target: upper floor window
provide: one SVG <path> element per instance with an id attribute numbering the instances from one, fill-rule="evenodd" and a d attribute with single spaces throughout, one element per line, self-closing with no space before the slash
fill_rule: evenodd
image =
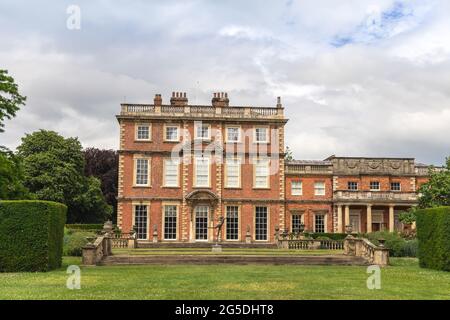
<path id="1" fill-rule="evenodd" d="M 371 181 L 369 186 L 371 191 L 379 191 L 380 189 L 380 185 L 379 181 Z"/>
<path id="2" fill-rule="evenodd" d="M 197 157 L 195 160 L 195 187 L 209 187 L 210 185 L 209 177 L 210 171 L 210 163 L 209 158 L 203 157 Z"/>
<path id="3" fill-rule="evenodd" d="M 232 188 L 239 188 L 240 186 L 240 170 L 241 164 L 239 159 L 227 159 L 226 162 L 226 166 L 225 187 Z"/>
<path id="4" fill-rule="evenodd" d="M 178 187 L 179 185 L 179 160 L 177 159 L 165 159 L 164 162 L 164 186 L 167 187 Z"/>
<path id="5" fill-rule="evenodd" d="M 354 191 L 358 190 L 358 183 L 354 181 L 349 181 L 348 184 L 348 190 Z"/>
<path id="6" fill-rule="evenodd" d="M 267 143 L 268 141 L 268 128 L 266 127 L 256 127 L 255 130 L 255 142 L 260 143 Z"/>
<path id="7" fill-rule="evenodd" d="M 238 126 L 230 126 L 226 128 L 226 142 L 231 142 L 231 143 L 240 141 L 240 127 Z"/>
<path id="8" fill-rule="evenodd" d="M 317 196 L 321 196 L 325 195 L 325 182 L 321 181 L 322 182 L 315 182 L 314 185 L 314 194 Z"/>
<path id="9" fill-rule="evenodd" d="M 302 195 L 302 182 L 300 181 L 292 181 L 291 186 L 291 194 L 294 195 Z"/>
<path id="10" fill-rule="evenodd" d="M 170 141 L 168 142 L 175 141 L 179 141 L 179 127 L 174 125 L 168 125 L 166 126 L 165 127 L 165 141 Z"/>
<path id="11" fill-rule="evenodd" d="M 195 128 L 195 137 L 196 139 L 209 140 L 211 137 L 211 127 L 209 124 L 205 124 L 201 123 L 203 124 L 197 124 Z"/>
<path id="12" fill-rule="evenodd" d="M 136 125 L 135 140 L 143 141 L 147 141 L 151 140 L 151 128 L 150 124 L 138 124 Z"/>
<path id="13" fill-rule="evenodd" d="M 255 176 L 254 185 L 255 188 L 268 188 L 269 186 L 269 161 L 264 159 L 257 159 L 259 160 L 255 160 L 254 169 Z"/>
<path id="14" fill-rule="evenodd" d="M 391 182 L 391 191 L 401 191 L 401 186 L 400 182 Z"/>
<path id="15" fill-rule="evenodd" d="M 134 174 L 135 180 L 135 185 L 138 186 L 149 186 L 150 184 L 150 170 L 149 161 L 151 161 L 147 158 L 136 158 L 135 161 L 135 170 Z"/>

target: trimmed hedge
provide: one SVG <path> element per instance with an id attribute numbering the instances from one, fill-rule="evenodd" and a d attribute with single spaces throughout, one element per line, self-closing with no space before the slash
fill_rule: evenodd
<path id="1" fill-rule="evenodd" d="M 435 208 L 417 210 L 417 219 L 416 223 L 417 229 L 417 235 L 419 242 L 419 263 L 421 267 L 447 271 L 450 271 L 450 207 L 439 207 Z"/>
<path id="2" fill-rule="evenodd" d="M 65 205 L 59 203 L 47 201 L 23 200 L 17 201 L 0 201 L 0 271 L 5 272 L 30 271 L 46 271 L 60 267 L 62 262 L 63 239 L 67 208 Z"/>
<path id="3" fill-rule="evenodd" d="M 307 232 L 304 234 L 314 239 L 321 238 L 328 238 L 331 240 L 344 240 L 347 235 L 348 234 L 342 233 L 307 233 Z"/>
<path id="4" fill-rule="evenodd" d="M 87 230 L 92 231 L 90 230 L 98 231 L 103 229 L 103 224 L 67 224 L 65 225 L 67 229 L 78 230 Z"/>

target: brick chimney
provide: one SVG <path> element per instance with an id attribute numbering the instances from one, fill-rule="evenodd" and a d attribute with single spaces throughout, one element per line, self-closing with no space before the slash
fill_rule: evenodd
<path id="1" fill-rule="evenodd" d="M 157 106 L 161 106 L 162 104 L 162 99 L 161 94 L 155 94 L 154 101 L 154 105 Z"/>
<path id="2" fill-rule="evenodd" d="M 188 99 L 185 92 L 172 92 L 172 96 L 170 100 L 170 104 L 173 106 L 187 106 L 188 104 Z"/>
<path id="3" fill-rule="evenodd" d="M 229 105 L 229 101 L 227 93 L 221 92 L 217 92 L 219 93 L 214 93 L 212 100 L 212 106 L 215 107 L 228 107 Z"/>

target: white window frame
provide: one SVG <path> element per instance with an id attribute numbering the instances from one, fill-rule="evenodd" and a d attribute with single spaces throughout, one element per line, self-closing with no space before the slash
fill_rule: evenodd
<path id="1" fill-rule="evenodd" d="M 348 191 L 358 191 L 359 189 L 359 183 L 356 181 L 347 181 L 347 187 Z M 351 184 L 355 184 L 356 185 L 356 189 L 351 189 L 350 186 Z"/>
<path id="2" fill-rule="evenodd" d="M 226 159 L 225 164 L 225 188 L 241 188 L 241 167 L 242 163 L 240 158 L 233 158 L 229 159 Z M 237 162 L 238 175 L 237 178 L 237 185 L 230 185 L 229 182 L 229 172 L 228 165 L 229 167 L 229 162 Z"/>
<path id="3" fill-rule="evenodd" d="M 380 191 L 381 188 L 380 183 L 379 181 L 370 181 L 369 183 L 369 187 L 370 191 Z M 377 189 L 373 188 L 372 187 L 372 183 L 376 183 L 378 184 L 378 188 Z"/>
<path id="4" fill-rule="evenodd" d="M 208 157 L 204 157 L 196 156 L 194 159 L 194 183 L 194 187 L 199 188 L 210 188 L 211 186 L 211 159 Z M 197 165 L 198 159 L 206 160 L 207 162 L 208 167 L 207 170 L 208 176 L 207 181 L 207 185 L 200 185 L 198 184 L 197 173 Z"/>
<path id="5" fill-rule="evenodd" d="M 180 125 L 174 124 L 175 125 L 169 124 L 165 124 L 164 127 L 164 141 L 167 142 L 179 142 L 180 140 Z M 177 135 L 176 139 L 167 139 L 167 129 L 169 128 L 177 128 Z"/>
<path id="6" fill-rule="evenodd" d="M 266 205 L 255 205 L 253 209 L 254 214 L 253 217 L 253 224 L 254 228 L 253 237 L 254 241 L 259 242 L 265 242 L 270 241 L 270 207 Z M 267 216 L 266 217 L 267 221 L 266 222 L 266 239 L 256 239 L 256 208 L 258 207 L 265 207 L 266 209 Z"/>
<path id="7" fill-rule="evenodd" d="M 254 143 L 261 144 L 265 144 L 269 143 L 269 131 L 270 131 L 268 126 L 256 126 L 253 131 L 254 133 L 253 137 L 254 141 Z M 258 141 L 257 138 L 257 129 L 264 129 L 266 130 L 266 134 L 265 139 L 264 141 Z"/>
<path id="8" fill-rule="evenodd" d="M 163 186 L 167 188 L 179 188 L 180 186 L 180 161 L 179 159 L 165 158 L 163 161 Z M 168 185 L 167 182 L 167 170 L 166 172 L 167 162 L 169 162 L 167 161 L 176 162 L 177 169 L 177 173 L 176 180 L 177 181 L 176 185 Z"/>
<path id="9" fill-rule="evenodd" d="M 295 180 L 291 181 L 291 195 L 296 196 L 302 196 L 303 194 L 303 184 L 301 180 Z M 299 184 L 300 186 L 301 187 L 294 188 L 294 184 Z"/>
<path id="10" fill-rule="evenodd" d="M 270 187 L 270 163 L 269 159 L 254 159 L 253 162 L 253 188 L 256 189 L 269 189 Z M 258 162 L 263 162 L 263 161 L 267 163 L 267 169 L 266 182 L 265 186 L 258 186 L 257 183 L 257 168 Z"/>
<path id="11" fill-rule="evenodd" d="M 133 200 L 132 205 L 132 226 L 135 226 L 136 222 L 136 206 L 145 206 L 147 211 L 146 224 L 146 237 L 138 240 L 148 240 L 149 236 L 150 216 L 150 202 L 134 202 Z"/>
<path id="12" fill-rule="evenodd" d="M 152 127 L 150 123 L 135 123 L 135 141 L 151 141 L 152 139 Z M 139 127 L 148 127 L 149 134 L 148 138 L 139 138 L 138 135 Z"/>
<path id="13" fill-rule="evenodd" d="M 240 241 L 241 235 L 240 237 L 241 229 L 240 227 L 241 223 L 241 207 L 238 205 L 226 205 L 225 208 L 225 213 L 228 220 L 228 206 L 229 207 L 237 207 L 237 222 L 238 228 L 237 235 L 237 239 L 230 239 L 228 238 L 227 219 L 225 222 L 225 237 L 226 241 Z"/>
<path id="14" fill-rule="evenodd" d="M 290 226 L 291 232 L 294 232 L 293 224 L 294 216 L 300 216 L 300 223 L 304 225 L 304 215 L 305 215 L 304 211 L 297 211 L 293 210 L 295 211 L 291 211 L 291 217 Z"/>
<path id="15" fill-rule="evenodd" d="M 314 219 L 313 221 L 314 233 L 317 233 L 316 228 L 316 216 L 320 215 L 324 216 L 324 220 L 323 218 L 324 224 L 324 229 L 323 233 L 327 233 L 327 216 L 328 216 L 326 212 L 316 212 L 318 213 L 314 213 L 313 217 Z"/>
<path id="16" fill-rule="evenodd" d="M 325 196 L 326 194 L 326 185 L 324 181 L 315 181 L 314 184 L 314 195 L 317 196 Z M 319 189 L 316 185 L 318 184 L 323 184 L 323 188 L 322 188 Z M 318 193 L 318 190 L 322 190 L 323 189 L 323 193 Z"/>
<path id="17" fill-rule="evenodd" d="M 227 125 L 225 129 L 225 133 L 226 139 L 225 139 L 227 143 L 240 143 L 241 141 L 242 134 L 241 133 L 241 126 L 237 125 Z M 232 128 L 236 129 L 238 129 L 238 138 L 235 142 L 235 140 L 229 140 L 228 135 L 228 130 Z"/>
<path id="18" fill-rule="evenodd" d="M 163 202 L 162 205 L 162 237 L 164 241 L 177 241 L 178 239 L 180 220 L 179 222 L 180 210 L 180 204 L 177 202 L 171 203 L 173 202 Z M 176 224 L 175 239 L 167 239 L 165 234 L 166 216 L 165 214 L 166 206 L 172 206 L 176 207 Z"/>
<path id="19" fill-rule="evenodd" d="M 141 156 L 138 155 L 134 157 L 133 162 L 133 186 L 136 187 L 150 187 L 151 185 L 151 157 Z M 146 160 L 147 162 L 147 183 L 145 184 L 138 184 L 137 181 L 137 168 L 138 160 Z"/>
<path id="20" fill-rule="evenodd" d="M 205 123 L 196 123 L 194 127 L 195 132 L 194 133 L 195 139 L 202 140 L 211 140 L 211 124 Z M 202 137 L 198 136 L 198 129 L 201 127 L 208 127 L 208 136 L 206 137 Z"/>
<path id="21" fill-rule="evenodd" d="M 391 182 L 390 185 L 390 191 L 395 192 L 401 192 L 402 189 L 401 182 L 395 181 L 393 182 Z M 395 183 L 399 185 L 399 189 L 398 190 L 394 190 L 392 187 L 392 185 Z"/>

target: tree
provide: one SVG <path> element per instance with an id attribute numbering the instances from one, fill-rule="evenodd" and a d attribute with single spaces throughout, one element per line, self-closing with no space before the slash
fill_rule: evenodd
<path id="1" fill-rule="evenodd" d="M 63 203 L 68 206 L 68 222 L 102 222 L 110 216 L 112 210 L 106 203 L 102 195 L 99 181 L 95 178 L 85 178 L 84 173 L 84 158 L 81 145 L 77 138 L 65 138 L 53 131 L 39 130 L 22 138 L 22 143 L 18 148 L 18 155 L 23 158 L 25 182 L 25 186 L 41 200 L 49 200 Z"/>
<path id="2" fill-rule="evenodd" d="M 285 161 L 292 161 L 293 159 L 293 155 L 291 150 L 288 145 L 287 147 L 286 145 L 285 156 Z"/>
<path id="3" fill-rule="evenodd" d="M 434 168 L 430 168 L 429 175 L 430 173 L 430 178 L 428 182 L 424 184 L 420 187 L 419 191 L 421 195 L 419 199 L 419 208 L 428 208 L 442 206 L 450 206 L 450 156 L 446 160 L 446 167 L 442 170 L 435 170 Z"/>
<path id="4" fill-rule="evenodd" d="M 101 183 L 101 189 L 107 203 L 113 207 L 113 211 L 112 218 L 113 222 L 116 222 L 117 212 L 117 199 L 116 199 L 118 187 L 118 153 L 113 150 L 103 150 L 95 148 L 88 148 L 84 150 L 85 164 L 85 177 L 93 176 L 99 179 Z"/>
<path id="5" fill-rule="evenodd" d="M 23 172 L 23 166 L 21 160 L 18 156 L 14 155 L 14 153 L 3 147 L 0 147 L 0 199 L 16 200 L 17 199 L 27 199 L 31 198 L 31 195 L 26 187 L 24 186 L 23 181 L 24 177 Z"/>
<path id="6" fill-rule="evenodd" d="M 7 75 L 9 71 L 0 69 L 0 132 L 4 132 L 4 122 L 5 118 L 10 119 L 16 115 L 16 113 L 20 108 L 20 106 L 25 104 L 26 97 L 20 95 L 18 91 L 18 85 L 14 81 L 13 77 Z"/>

